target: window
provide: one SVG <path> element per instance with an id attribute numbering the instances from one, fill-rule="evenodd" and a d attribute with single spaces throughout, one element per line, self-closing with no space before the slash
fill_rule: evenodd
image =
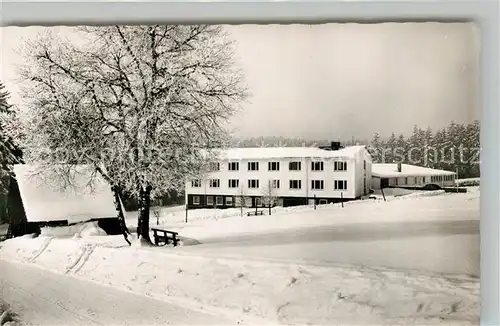
<path id="1" fill-rule="evenodd" d="M 314 171 L 323 171 L 324 167 L 324 163 L 321 161 L 317 161 L 319 162 L 311 162 L 311 170 Z"/>
<path id="2" fill-rule="evenodd" d="M 406 178 L 404 180 L 406 181 L 404 181 L 407 186 L 408 184 L 408 177 L 404 177 Z"/>
<path id="3" fill-rule="evenodd" d="M 226 197 L 226 205 L 229 206 L 233 206 L 233 197 Z"/>
<path id="4" fill-rule="evenodd" d="M 274 189 L 279 189 L 280 187 L 280 180 L 272 180 L 271 187 Z"/>
<path id="5" fill-rule="evenodd" d="M 319 202 L 320 205 L 324 205 L 327 204 L 327 200 L 325 199 L 320 199 Z"/>
<path id="6" fill-rule="evenodd" d="M 334 171 L 347 171 L 347 162 L 343 162 L 338 161 L 334 162 Z M 365 162 L 365 170 L 366 168 L 366 160 Z"/>
<path id="7" fill-rule="evenodd" d="M 262 201 L 260 197 L 256 197 L 255 200 L 255 205 L 258 206 L 262 206 Z"/>
<path id="8" fill-rule="evenodd" d="M 337 190 L 347 190 L 347 181 L 345 180 L 335 180 L 334 183 L 334 189 Z"/>
<path id="9" fill-rule="evenodd" d="M 211 162 L 209 165 L 209 167 L 210 171 L 215 172 L 215 171 L 219 171 L 220 169 L 220 163 L 216 162 Z"/>
<path id="10" fill-rule="evenodd" d="M 280 163 L 278 162 L 268 162 L 268 170 L 271 171 L 279 171 L 280 169 Z"/>
<path id="11" fill-rule="evenodd" d="M 301 180 L 290 180 L 290 189 L 301 189 Z"/>
<path id="12" fill-rule="evenodd" d="M 289 171 L 300 171 L 301 169 L 301 163 L 300 161 L 296 161 L 294 162 L 289 162 Z"/>
<path id="13" fill-rule="evenodd" d="M 207 196 L 207 206 L 213 206 L 214 202 L 213 201 L 213 196 Z"/>
<path id="14" fill-rule="evenodd" d="M 220 186 L 220 180 L 218 179 L 211 179 L 209 182 L 209 187 L 212 188 L 219 188 Z"/>
<path id="15" fill-rule="evenodd" d="M 230 162 L 228 168 L 229 171 L 238 171 L 239 169 L 239 162 Z"/>
<path id="16" fill-rule="evenodd" d="M 259 169 L 259 162 L 248 162 L 248 171 L 258 171 Z"/>
<path id="17" fill-rule="evenodd" d="M 259 180 L 257 179 L 249 179 L 248 182 L 248 188 L 259 188 Z"/>
<path id="18" fill-rule="evenodd" d="M 191 185 L 193 188 L 197 188 L 201 187 L 201 180 L 193 180 L 191 181 Z"/>
<path id="19" fill-rule="evenodd" d="M 216 199 L 216 205 L 218 206 L 222 206 L 223 204 L 223 197 L 219 196 L 217 196 Z"/>
<path id="20" fill-rule="evenodd" d="M 311 189 L 316 190 L 323 190 L 324 188 L 324 181 L 322 180 L 311 180 Z"/>
<path id="21" fill-rule="evenodd" d="M 193 205 L 200 205 L 200 196 L 193 196 Z"/>
<path id="22" fill-rule="evenodd" d="M 239 186 L 239 180 L 237 179 L 229 179 L 228 182 L 228 187 L 231 188 L 238 188 Z"/>

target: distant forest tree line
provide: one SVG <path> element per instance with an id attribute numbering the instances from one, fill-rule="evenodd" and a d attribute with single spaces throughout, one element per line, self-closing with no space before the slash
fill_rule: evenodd
<path id="1" fill-rule="evenodd" d="M 430 128 L 423 129 L 415 125 L 412 133 L 408 138 L 401 135 L 397 136 L 393 133 L 389 138 L 382 139 L 378 133 L 375 133 L 368 147 L 372 155 L 374 163 L 400 163 L 409 164 L 450 171 L 457 172 L 459 178 L 471 178 L 480 176 L 480 167 L 479 163 L 480 155 L 480 123 L 478 120 L 468 124 L 461 124 L 451 121 L 447 127 L 434 131 Z"/>
<path id="2" fill-rule="evenodd" d="M 382 138 L 379 133 L 375 133 L 371 141 L 352 137 L 350 140 L 343 140 L 339 141 L 345 146 L 360 145 L 367 145 L 375 163 L 401 163 L 451 171 L 458 173 L 459 178 L 466 178 L 479 177 L 480 131 L 480 122 L 476 120 L 468 124 L 460 124 L 452 121 L 444 128 L 434 131 L 430 128 L 422 128 L 415 125 L 410 136 L 406 137 L 402 134 L 397 135 L 393 132 L 389 138 Z M 329 144 L 332 140 L 315 140 L 300 138 L 293 138 L 270 136 L 257 137 L 240 139 L 235 137 L 230 144 L 233 147 L 245 148 L 252 147 L 295 147 L 324 146 Z"/>

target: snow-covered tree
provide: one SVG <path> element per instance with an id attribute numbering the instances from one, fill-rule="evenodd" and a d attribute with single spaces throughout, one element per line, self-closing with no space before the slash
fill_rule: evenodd
<path id="1" fill-rule="evenodd" d="M 226 123 L 247 95 L 241 72 L 235 69 L 232 43 L 222 26 L 206 25 L 156 25 L 152 26 L 126 26 L 80 27 L 74 32 L 82 42 L 71 42 L 56 36 L 47 34 L 27 43 L 24 52 L 24 65 L 21 71 L 25 108 L 21 126 L 17 129 L 11 126 L 10 130 L 13 134 L 21 130 L 27 161 L 40 163 L 44 169 L 57 169 L 57 174 L 68 174 L 76 163 L 90 165 L 109 182 L 113 188 L 135 197 L 138 203 L 138 236 L 150 243 L 149 228 L 150 202 L 170 190 L 181 189 L 187 180 L 199 177 L 200 171 L 206 171 L 206 163 L 217 155 L 215 148 L 224 147 L 227 140 Z"/>
<path id="2" fill-rule="evenodd" d="M 394 133 L 392 133 L 385 143 L 384 151 L 385 161 L 385 162 L 390 163 L 394 163 L 395 161 L 395 154 L 397 146 L 397 139 Z"/>
<path id="3" fill-rule="evenodd" d="M 239 184 L 241 185 L 239 186 L 236 198 L 235 203 L 238 208 L 239 205 L 240 209 L 240 213 L 242 217 L 243 215 L 243 209 L 245 206 L 246 197 L 245 195 L 246 191 L 244 186 L 243 184 Z"/>
<path id="4" fill-rule="evenodd" d="M 423 143 L 424 145 L 423 133 L 422 129 L 415 125 L 414 125 L 412 133 L 408 140 L 408 160 L 410 164 L 418 165 L 422 165 L 424 158 L 424 148 Z"/>
<path id="5" fill-rule="evenodd" d="M 479 165 L 480 143 L 480 125 L 479 121 L 475 121 L 463 127 L 463 131 L 462 142 L 463 146 L 461 148 L 460 161 L 462 168 L 462 172 L 465 177 L 474 177 L 479 175 Z"/>
<path id="6" fill-rule="evenodd" d="M 269 215 L 271 215 L 273 206 L 277 205 L 278 201 L 277 190 L 278 189 L 280 185 L 279 184 L 280 180 L 273 180 L 269 179 L 264 189 L 263 190 L 263 196 L 264 204 L 269 210 Z"/>
<path id="7" fill-rule="evenodd" d="M 15 139 L 11 138 L 6 131 L 6 126 L 17 119 L 12 107 L 8 102 L 9 94 L 4 85 L 0 81 L 0 221 L 7 221 L 7 204 L 9 193 L 10 183 L 15 181 L 12 171 L 12 165 L 19 163 L 22 163 L 22 152 L 16 144 Z"/>
<path id="8" fill-rule="evenodd" d="M 396 142 L 396 148 L 394 154 L 394 162 L 399 163 L 407 163 L 408 161 L 408 144 L 403 134 L 400 134 L 397 139 Z"/>
<path id="9" fill-rule="evenodd" d="M 383 153 L 383 144 L 380 136 L 379 133 L 374 133 L 373 137 L 368 147 L 368 149 L 372 157 L 374 163 L 382 163 L 384 162 Z"/>
<path id="10" fill-rule="evenodd" d="M 432 130 L 429 126 L 423 133 L 421 137 L 423 138 L 423 166 L 428 167 L 434 167 L 436 159 L 438 155 L 438 149 L 433 146 L 433 134 Z"/>

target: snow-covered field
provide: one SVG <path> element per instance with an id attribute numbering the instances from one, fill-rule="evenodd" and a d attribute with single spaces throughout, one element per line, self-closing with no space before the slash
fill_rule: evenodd
<path id="1" fill-rule="evenodd" d="M 308 264 L 303 262 L 244 259 L 238 256 L 227 258 L 196 253 L 196 245 L 189 254 L 171 247 L 149 248 L 137 246 L 128 247 L 121 236 L 95 236 L 94 225 L 78 231 L 79 236 L 63 238 L 47 231 L 38 238 L 25 237 L 8 240 L 0 244 L 1 259 L 29 264 L 61 273 L 87 279 L 186 306 L 196 310 L 205 310 L 251 324 L 477 324 L 479 320 L 479 280 L 475 277 L 404 271 L 396 269 L 334 264 Z M 344 209 L 339 205 L 325 205 L 313 210 L 309 207 L 275 209 L 272 216 L 252 217 L 240 217 L 239 209 L 222 211 L 210 210 L 189 211 L 189 224 L 184 224 L 185 212 L 180 208 L 170 208 L 160 214 L 160 223 L 176 230 L 183 236 L 200 240 L 213 239 L 222 237 L 304 229 L 313 226 L 333 227 L 356 223 L 376 225 L 381 222 L 444 221 L 479 220 L 479 189 L 472 188 L 465 194 L 420 193 L 403 196 L 387 196 L 388 202 L 379 199 L 346 203 Z"/>
<path id="2" fill-rule="evenodd" d="M 242 217 L 239 208 L 220 210 L 206 209 L 192 210 L 188 211 L 188 223 L 185 223 L 185 212 L 182 207 L 171 208 L 165 211 L 160 211 L 159 225 L 177 232 L 184 237 L 191 238 L 201 241 L 214 238 L 283 231 L 300 228 L 361 223 L 403 222 L 479 220 L 479 189 L 472 186 L 466 194 L 446 194 L 442 191 L 412 191 L 397 189 L 391 190 L 387 189 L 385 194 L 387 202 L 383 201 L 382 195 L 376 194 L 377 199 L 346 202 L 343 208 L 340 204 L 320 205 L 315 211 L 311 206 L 283 207 L 275 207 L 271 215 L 247 217 L 245 212 L 252 209 L 245 209 Z M 137 219 L 134 213 L 129 213 L 128 225 L 133 230 Z M 155 225 L 156 221 L 153 217 L 150 224 Z M 263 209 L 267 215 L 267 209 Z"/>

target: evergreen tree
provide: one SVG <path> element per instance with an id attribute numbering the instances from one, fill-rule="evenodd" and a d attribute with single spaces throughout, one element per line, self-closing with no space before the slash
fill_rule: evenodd
<path id="1" fill-rule="evenodd" d="M 423 161 L 424 153 L 422 143 L 423 145 L 423 139 L 422 130 L 416 125 L 414 125 L 412 134 L 408 141 L 408 160 L 409 164 L 418 165 L 422 165 Z"/>
<path id="2" fill-rule="evenodd" d="M 21 162 L 22 156 L 20 151 L 11 138 L 6 135 L 5 130 L 5 121 L 8 119 L 15 119 L 15 113 L 11 110 L 12 106 L 8 102 L 9 94 L 4 85 L 0 81 L 0 222 L 3 222 L 7 221 L 7 216 L 6 212 L 8 191 L 11 178 L 13 176 L 11 169 L 12 165 Z"/>
<path id="3" fill-rule="evenodd" d="M 394 163 L 395 161 L 395 153 L 397 146 L 397 139 L 394 133 L 392 133 L 388 140 L 385 142 L 384 151 L 384 156 L 385 162 L 390 163 Z"/>
<path id="4" fill-rule="evenodd" d="M 372 157 L 373 162 L 376 163 L 383 163 L 383 144 L 380 136 L 379 133 L 375 133 L 373 136 L 372 140 L 369 145 L 368 149 Z"/>
<path id="5" fill-rule="evenodd" d="M 479 161 L 480 145 L 479 141 L 480 137 L 480 126 L 479 121 L 475 121 L 463 127 L 462 133 L 462 144 L 460 156 L 460 162 L 462 169 L 462 173 L 464 178 L 474 177 L 479 176 Z"/>
<path id="6" fill-rule="evenodd" d="M 445 161 L 445 157 L 451 146 L 451 144 L 447 137 L 446 127 L 437 131 L 434 136 L 432 140 L 432 147 L 436 150 L 436 155 L 433 168 L 438 169 L 447 169 L 448 167 Z"/>
<path id="7" fill-rule="evenodd" d="M 427 167 L 434 168 L 438 150 L 433 146 L 433 134 L 432 130 L 429 126 L 423 133 L 423 166 Z"/>
<path id="8" fill-rule="evenodd" d="M 403 134 L 400 134 L 397 139 L 396 143 L 396 147 L 394 155 L 394 161 L 397 163 L 408 163 L 408 143 Z"/>

